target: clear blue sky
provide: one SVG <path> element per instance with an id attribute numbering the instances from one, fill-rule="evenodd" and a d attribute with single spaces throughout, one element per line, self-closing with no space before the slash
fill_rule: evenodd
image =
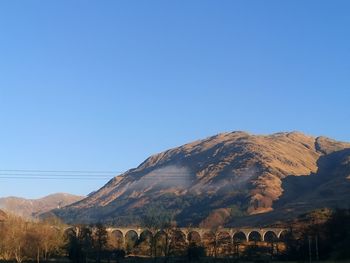
<path id="1" fill-rule="evenodd" d="M 339 140 L 350 141 L 350 1 L 293 0 L 259 1 L 187 1 L 73 1 L 69 0 L 37 1 L 8 1 L 0 1 L 0 169 L 85 170 L 106 170 L 120 171 L 134 167 L 150 155 L 187 142 L 225 131 L 242 130 L 257 133 L 298 130 L 314 135 L 325 135 Z M 30 197 L 37 197 L 54 192 L 88 193 L 99 188 L 106 181 L 34 181 L 0 179 L 0 196 L 15 195 Z"/>

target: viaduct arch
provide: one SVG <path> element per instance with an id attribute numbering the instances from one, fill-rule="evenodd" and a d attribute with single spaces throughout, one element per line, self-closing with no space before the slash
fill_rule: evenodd
<path id="1" fill-rule="evenodd" d="M 153 230 L 145 228 L 131 227 L 111 227 L 107 229 L 108 234 L 119 233 L 125 241 L 129 233 L 134 233 L 137 235 L 137 239 L 140 239 L 141 235 L 147 234 L 155 237 L 157 234 L 164 233 L 170 238 L 173 235 L 181 233 L 185 238 L 187 242 L 202 242 L 205 238 L 206 235 L 211 235 L 217 239 L 220 235 L 225 235 L 229 236 L 232 242 L 238 242 L 261 241 L 280 241 L 282 233 L 287 232 L 287 229 L 283 228 L 221 228 L 217 230 L 208 229 L 204 228 L 179 228 L 173 229 L 169 231 L 159 230 Z"/>

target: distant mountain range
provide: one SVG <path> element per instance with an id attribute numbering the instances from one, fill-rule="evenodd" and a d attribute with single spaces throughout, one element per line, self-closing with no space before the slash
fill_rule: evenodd
<path id="1" fill-rule="evenodd" d="M 102 222 L 121 225 L 140 224 L 147 210 L 154 208 L 172 215 L 177 224 L 182 226 L 195 225 L 204 226 L 227 225 L 227 226 L 272 224 L 321 207 L 348 207 L 350 203 L 350 144 L 333 140 L 325 137 L 313 137 L 297 132 L 287 132 L 268 135 L 254 135 L 244 132 L 233 132 L 221 134 L 197 141 L 151 156 L 136 168 L 112 179 L 102 188 L 80 201 L 60 209 L 56 209 L 52 212 L 68 222 Z"/>
<path id="2" fill-rule="evenodd" d="M 61 208 L 65 206 L 79 201 L 85 197 L 79 196 L 63 193 L 58 193 L 54 194 L 38 199 L 27 199 L 16 197 L 10 197 L 0 198 L 0 209 L 10 213 L 15 214 L 27 218 L 31 218 L 36 217 L 53 209 Z"/>

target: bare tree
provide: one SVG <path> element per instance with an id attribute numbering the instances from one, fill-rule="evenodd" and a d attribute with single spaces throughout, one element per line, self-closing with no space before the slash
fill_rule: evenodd
<path id="1" fill-rule="evenodd" d="M 93 245 L 95 252 L 96 250 L 97 259 L 96 259 L 98 263 L 101 261 L 101 253 L 107 248 L 108 238 L 108 234 L 106 228 L 100 223 L 95 226 L 93 234 Z"/>
<path id="2" fill-rule="evenodd" d="M 9 215 L 4 223 L 2 223 L 0 227 L 1 236 L 0 245 L 0 258 L 6 260 L 14 260 L 19 263 L 25 260 L 35 260 L 39 263 L 41 258 L 47 259 L 50 254 L 59 254 L 64 244 L 63 232 L 63 227 L 59 227 L 45 222 L 26 221 L 22 218 L 13 215 Z"/>
<path id="3" fill-rule="evenodd" d="M 162 247 L 162 248 L 164 255 L 168 255 L 169 237 L 169 228 L 171 228 L 171 224 L 172 218 L 171 214 L 161 210 L 155 207 L 151 207 L 151 208 L 147 210 L 143 218 L 142 219 L 142 226 L 148 229 L 152 232 L 151 245 L 150 243 L 151 251 L 151 256 L 156 256 L 157 254 L 157 244 L 156 235 L 162 231 L 166 234 L 165 242 L 162 243 L 164 243 Z"/>

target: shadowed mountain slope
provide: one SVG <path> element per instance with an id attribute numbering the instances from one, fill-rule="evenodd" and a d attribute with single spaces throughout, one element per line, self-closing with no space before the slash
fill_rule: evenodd
<path id="1" fill-rule="evenodd" d="M 62 209 L 54 210 L 55 214 L 69 222 L 95 222 L 102 221 L 114 224 L 139 224 L 146 210 L 152 207 L 171 213 L 179 225 L 199 225 L 203 226 L 224 225 L 241 225 L 245 218 L 258 225 L 253 219 L 274 214 L 273 220 L 265 220 L 269 222 L 284 217 L 284 211 L 299 212 L 294 210 L 286 210 L 288 206 L 294 207 L 300 204 L 299 199 L 313 200 L 305 203 L 302 210 L 312 209 L 313 206 L 325 204 L 333 206 L 345 200 L 340 194 L 332 195 L 329 191 L 338 191 L 333 188 L 341 185 L 345 198 L 349 191 L 349 181 L 347 173 L 350 144 L 339 142 L 323 137 L 314 138 L 298 132 L 280 133 L 265 136 L 253 135 L 243 132 L 233 132 L 221 134 L 191 143 L 151 156 L 138 167 L 114 178 L 99 190 L 81 201 Z"/>

